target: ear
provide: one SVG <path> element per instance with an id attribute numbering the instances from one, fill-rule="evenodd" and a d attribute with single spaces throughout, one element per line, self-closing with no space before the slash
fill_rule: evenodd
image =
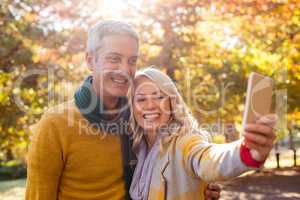
<path id="1" fill-rule="evenodd" d="M 86 62 L 88 67 L 90 71 L 93 71 L 94 66 L 93 57 L 92 53 L 86 52 L 85 57 Z"/>

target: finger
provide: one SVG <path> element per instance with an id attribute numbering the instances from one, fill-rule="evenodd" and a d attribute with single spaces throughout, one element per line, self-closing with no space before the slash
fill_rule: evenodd
<path id="1" fill-rule="evenodd" d="M 207 198 L 212 199 L 219 199 L 220 196 L 220 192 L 213 191 L 207 190 L 206 193 Z"/>
<path id="2" fill-rule="evenodd" d="M 254 132 L 267 136 L 274 137 L 275 134 L 273 133 L 273 129 L 265 125 L 259 124 L 247 124 L 245 128 L 245 132 Z"/>
<path id="3" fill-rule="evenodd" d="M 255 143 L 250 140 L 245 140 L 245 144 L 248 148 L 253 149 L 255 149 L 257 151 L 261 154 L 265 155 L 267 151 L 269 152 L 270 147 L 262 147 L 262 146 Z"/>
<path id="4" fill-rule="evenodd" d="M 218 184 L 210 183 L 208 186 L 209 189 L 212 190 L 217 191 L 221 191 L 221 186 Z"/>
<path id="5" fill-rule="evenodd" d="M 262 135 L 256 133 L 246 132 L 244 136 L 246 140 L 250 140 L 252 142 L 262 146 L 266 146 L 271 147 L 273 146 L 273 141 L 275 141 L 271 138 L 266 137 Z"/>
<path id="6" fill-rule="evenodd" d="M 272 128 L 275 127 L 276 124 L 278 120 L 278 116 L 275 114 L 268 114 L 270 115 L 261 116 L 257 121 L 257 123 L 266 125 Z"/>

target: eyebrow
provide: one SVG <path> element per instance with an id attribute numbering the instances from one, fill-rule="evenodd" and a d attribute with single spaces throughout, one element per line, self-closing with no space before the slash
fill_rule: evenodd
<path id="1" fill-rule="evenodd" d="M 123 55 L 119 53 L 115 52 L 110 52 L 105 55 L 114 55 L 122 57 Z"/>
<path id="2" fill-rule="evenodd" d="M 148 95 L 150 94 L 140 93 L 135 94 L 138 95 Z M 159 93 L 157 92 L 153 92 L 153 93 L 149 95 L 154 95 Z"/>
<path id="3" fill-rule="evenodd" d="M 117 52 L 109 52 L 105 54 L 108 55 L 114 55 L 122 57 L 125 56 Z M 133 58 L 138 59 L 138 55 L 135 55 L 130 57 L 132 59 Z"/>
<path id="4" fill-rule="evenodd" d="M 136 56 L 131 56 L 130 59 L 138 59 L 138 55 L 134 55 Z"/>

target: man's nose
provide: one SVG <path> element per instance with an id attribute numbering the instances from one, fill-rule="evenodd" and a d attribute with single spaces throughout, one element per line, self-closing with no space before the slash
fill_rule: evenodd
<path id="1" fill-rule="evenodd" d="M 133 76 L 133 71 L 131 67 L 127 61 L 123 61 L 121 64 L 120 69 L 124 75 L 129 76 L 126 78 L 129 78 Z"/>

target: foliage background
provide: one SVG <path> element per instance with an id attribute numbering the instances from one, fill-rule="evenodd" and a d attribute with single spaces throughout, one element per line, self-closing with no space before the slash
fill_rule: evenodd
<path id="1" fill-rule="evenodd" d="M 102 1 L 72 0 L 0 0 L 0 114 L 0 165 L 13 160 L 23 162 L 30 142 L 30 127 L 37 122 L 44 110 L 72 97 L 74 91 L 88 73 L 84 60 L 86 30 L 94 23 L 103 19 L 115 18 L 128 21 L 135 26 L 141 38 L 141 52 L 138 67 L 157 65 L 173 78 L 191 109 L 200 122 L 218 125 L 222 128 L 215 132 L 224 133 L 226 123 L 233 123 L 239 130 L 242 116 L 247 77 L 251 71 L 256 71 L 273 77 L 276 81 L 276 100 L 275 111 L 281 116 L 278 128 L 279 139 L 282 140 L 288 136 L 292 139 L 296 137 L 300 124 L 300 4 L 299 0 L 232 0 L 228 1 L 164 0 L 143 1 L 139 0 L 126 1 L 118 0 Z M 17 98 L 22 100 L 23 104 L 18 104 Z M 30 76 L 24 76 L 31 72 L 35 72 Z"/>

